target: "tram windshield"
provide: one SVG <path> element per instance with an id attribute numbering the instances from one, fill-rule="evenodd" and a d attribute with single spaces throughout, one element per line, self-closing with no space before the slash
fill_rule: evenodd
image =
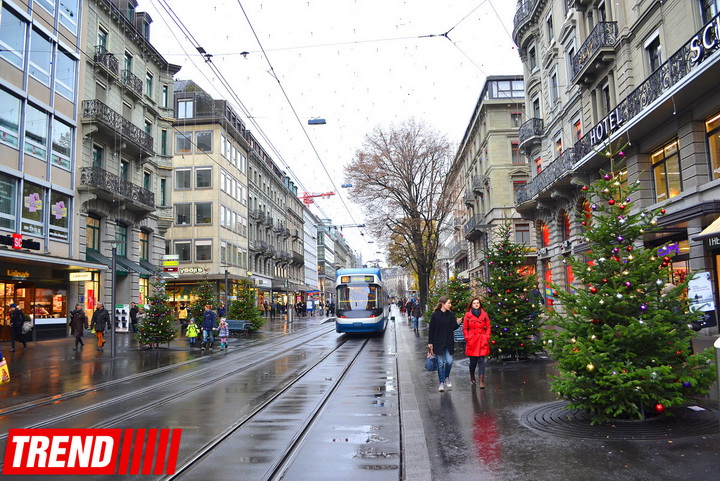
<path id="1" fill-rule="evenodd" d="M 337 309 L 343 311 L 373 311 L 381 308 L 378 301 L 380 292 L 380 286 L 364 284 L 362 285 L 341 285 L 337 287 Z"/>

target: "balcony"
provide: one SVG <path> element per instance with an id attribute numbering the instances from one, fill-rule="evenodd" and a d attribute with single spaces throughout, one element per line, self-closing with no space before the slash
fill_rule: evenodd
<path id="1" fill-rule="evenodd" d="M 268 248 L 268 244 L 264 241 L 258 240 L 254 240 L 249 243 L 249 246 L 250 250 L 261 253 L 266 252 Z"/>
<path id="2" fill-rule="evenodd" d="M 279 235 L 282 234 L 284 227 L 278 224 L 273 226 L 273 231 L 277 234 Z"/>
<path id="3" fill-rule="evenodd" d="M 117 201 L 118 196 L 124 201 L 125 209 L 144 212 L 151 212 L 155 210 L 155 194 L 152 192 L 123 179 L 118 176 L 98 167 L 81 167 L 80 172 L 79 190 L 94 192 L 99 199 L 103 199 L 107 201 Z"/>
<path id="4" fill-rule="evenodd" d="M 475 215 L 469 219 L 464 228 L 465 238 L 470 241 L 474 241 L 478 239 L 484 233 L 484 229 L 488 226 L 482 223 L 483 216 L 479 215 Z"/>
<path id="5" fill-rule="evenodd" d="M 449 253 L 451 259 L 457 260 L 462 257 L 467 255 L 468 251 L 468 246 L 466 241 L 462 240 L 454 243 L 450 248 Z"/>
<path id="6" fill-rule="evenodd" d="M 119 62 L 113 53 L 109 53 L 105 47 L 98 45 L 95 50 L 94 58 L 95 66 L 100 68 L 113 75 L 116 77 L 118 76 L 119 68 Z"/>
<path id="7" fill-rule="evenodd" d="M 530 201 L 553 184 L 557 183 L 564 178 L 567 173 L 572 171 L 573 166 L 575 159 L 575 153 L 574 149 L 567 149 L 526 185 L 518 190 L 516 198 L 518 206 Z"/>
<path id="8" fill-rule="evenodd" d="M 519 137 L 519 148 L 526 151 L 530 150 L 533 145 L 540 144 L 543 135 L 544 127 L 543 119 L 539 118 L 531 118 L 520 126 L 518 135 Z"/>
<path id="9" fill-rule="evenodd" d="M 268 244 L 266 254 L 269 257 L 276 257 L 278 252 L 276 247 L 273 246 Z"/>
<path id="10" fill-rule="evenodd" d="M 487 180 L 487 176 L 472 176 L 471 183 L 472 191 L 475 195 L 484 196 L 484 185 Z"/>
<path id="11" fill-rule="evenodd" d="M 273 227 L 274 223 L 274 221 L 272 217 L 267 216 L 264 220 L 264 224 L 266 228 L 270 228 Z"/>
<path id="12" fill-rule="evenodd" d="M 300 231 L 298 229 L 294 229 L 292 235 L 292 237 L 296 239 L 300 237 Z"/>
<path id="13" fill-rule="evenodd" d="M 99 100 L 85 100 L 82 102 L 83 110 L 83 123 L 94 122 L 100 127 L 105 127 L 104 133 L 111 138 L 116 138 L 120 136 L 126 145 L 125 148 L 135 152 L 141 156 L 148 157 L 154 155 L 153 144 L 153 138 L 143 130 L 139 128 L 126 119 L 120 114 L 109 107 Z"/>
<path id="14" fill-rule="evenodd" d="M 300 252 L 293 251 L 292 254 L 292 264 L 296 266 L 300 267 L 304 266 L 305 262 L 304 261 L 304 257 L 303 253 L 298 253 Z"/>
<path id="15" fill-rule="evenodd" d="M 283 227 L 282 229 L 281 236 L 285 238 L 289 238 L 291 234 L 290 231 L 290 229 L 286 227 Z"/>
<path id="16" fill-rule="evenodd" d="M 128 92 L 134 95 L 138 99 L 142 98 L 143 92 L 143 84 L 141 79 L 135 75 L 129 70 L 126 69 L 122 71 L 120 78 L 122 85 L 126 87 Z"/>
<path id="17" fill-rule="evenodd" d="M 615 44 L 617 40 L 618 29 L 617 22 L 598 22 L 577 53 L 572 60 L 573 81 L 576 83 L 591 83 L 595 78 L 595 74 L 601 70 L 605 70 L 610 63 L 614 61 L 615 57 Z"/>
<path id="18" fill-rule="evenodd" d="M 262 210 L 256 209 L 252 209 L 254 210 L 249 210 L 249 213 L 250 217 L 261 222 L 263 222 L 265 218 L 265 214 Z"/>
<path id="19" fill-rule="evenodd" d="M 465 205 L 469 208 L 473 207 L 475 202 L 475 198 L 473 194 L 470 192 L 466 191 L 464 195 L 464 201 Z"/>
<path id="20" fill-rule="evenodd" d="M 539 0 L 522 0 L 518 2 L 517 9 L 514 18 L 513 39 L 516 44 L 520 44 L 519 40 L 522 34 L 529 26 L 534 16 L 538 15 L 538 10 L 536 7 L 538 6 Z"/>

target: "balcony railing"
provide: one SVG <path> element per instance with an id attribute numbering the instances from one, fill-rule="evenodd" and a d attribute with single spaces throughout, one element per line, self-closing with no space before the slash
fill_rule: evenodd
<path id="1" fill-rule="evenodd" d="M 530 182 L 518 190 L 516 197 L 518 206 L 519 205 L 529 201 L 552 184 L 562 178 L 568 172 L 572 170 L 575 156 L 574 148 L 566 150 L 543 170 Z"/>
<path id="2" fill-rule="evenodd" d="M 519 146 L 521 147 L 531 139 L 541 137 L 543 133 L 544 128 L 544 124 L 543 119 L 539 118 L 532 118 L 527 121 L 520 126 L 518 135 L 519 139 Z"/>
<path id="3" fill-rule="evenodd" d="M 471 180 L 471 187 L 474 194 L 482 196 L 484 193 L 483 189 L 485 180 L 487 179 L 486 176 L 473 176 Z"/>
<path id="4" fill-rule="evenodd" d="M 94 61 L 96 64 L 101 66 L 116 76 L 118 75 L 119 67 L 119 62 L 115 55 L 108 52 L 104 46 L 98 45 L 95 50 Z"/>
<path id="5" fill-rule="evenodd" d="M 518 3 L 516 12 L 514 18 L 513 39 L 517 42 L 516 36 L 520 28 L 530 19 L 535 8 L 539 0 L 523 0 Z"/>
<path id="6" fill-rule="evenodd" d="M 451 247 L 449 253 L 451 258 L 454 258 L 461 253 L 467 253 L 467 249 L 468 249 L 466 240 L 454 243 Z"/>
<path id="7" fill-rule="evenodd" d="M 83 118 L 96 121 L 106 126 L 115 132 L 121 134 L 123 139 L 131 142 L 144 151 L 145 155 L 153 155 L 153 138 L 143 130 L 139 128 L 126 119 L 120 114 L 109 107 L 99 100 L 84 100 L 82 104 L 83 106 Z"/>
<path id="8" fill-rule="evenodd" d="M 473 207 L 475 202 L 475 196 L 471 193 L 473 192 L 466 191 L 464 195 L 464 202 L 467 207 Z"/>
<path id="9" fill-rule="evenodd" d="M 138 97 L 141 97 L 143 92 L 143 84 L 141 79 L 135 75 L 129 70 L 126 69 L 122 71 L 121 80 L 122 84 Z"/>
<path id="10" fill-rule="evenodd" d="M 468 220 L 469 221 L 465 224 L 464 231 L 466 239 L 472 241 L 478 238 L 481 234 L 486 226 L 482 222 L 483 216 L 476 214 Z"/>
<path id="11" fill-rule="evenodd" d="M 618 29 L 617 22 L 598 22 L 577 53 L 572 60 L 572 64 L 573 78 L 577 78 L 581 71 L 595 59 L 598 52 L 604 47 L 609 47 L 613 48 L 617 40 Z"/>
<path id="12" fill-rule="evenodd" d="M 122 179 L 118 176 L 98 167 L 81 167 L 80 178 L 79 185 L 96 188 L 107 193 L 144 205 L 153 210 L 155 209 L 155 194 L 152 192 L 130 182 Z"/>

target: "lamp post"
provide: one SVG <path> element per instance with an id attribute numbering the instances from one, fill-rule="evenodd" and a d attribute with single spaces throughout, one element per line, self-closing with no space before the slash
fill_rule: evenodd
<path id="1" fill-rule="evenodd" d="M 117 352 L 116 341 L 116 331 L 115 327 L 116 319 L 116 307 L 115 309 L 116 301 L 116 276 L 117 254 L 117 246 L 123 241 L 116 239 L 103 241 L 111 245 L 111 302 L 111 309 L 110 313 L 111 325 L 110 327 L 111 331 L 111 358 L 115 357 Z"/>

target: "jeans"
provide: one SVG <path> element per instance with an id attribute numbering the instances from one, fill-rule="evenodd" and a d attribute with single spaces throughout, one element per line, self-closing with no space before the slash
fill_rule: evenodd
<path id="1" fill-rule="evenodd" d="M 414 329 L 417 330 L 419 326 L 419 317 L 415 316 L 413 316 L 413 319 Z"/>
<path id="2" fill-rule="evenodd" d="M 203 329 L 203 342 L 210 342 L 210 343 L 214 342 L 213 330 L 211 329 Z"/>
<path id="3" fill-rule="evenodd" d="M 450 373 L 452 367 L 453 359 L 452 355 L 446 347 L 442 354 L 435 352 L 436 357 L 438 364 L 438 371 L 439 382 L 444 383 L 446 378 L 449 377 Z"/>

